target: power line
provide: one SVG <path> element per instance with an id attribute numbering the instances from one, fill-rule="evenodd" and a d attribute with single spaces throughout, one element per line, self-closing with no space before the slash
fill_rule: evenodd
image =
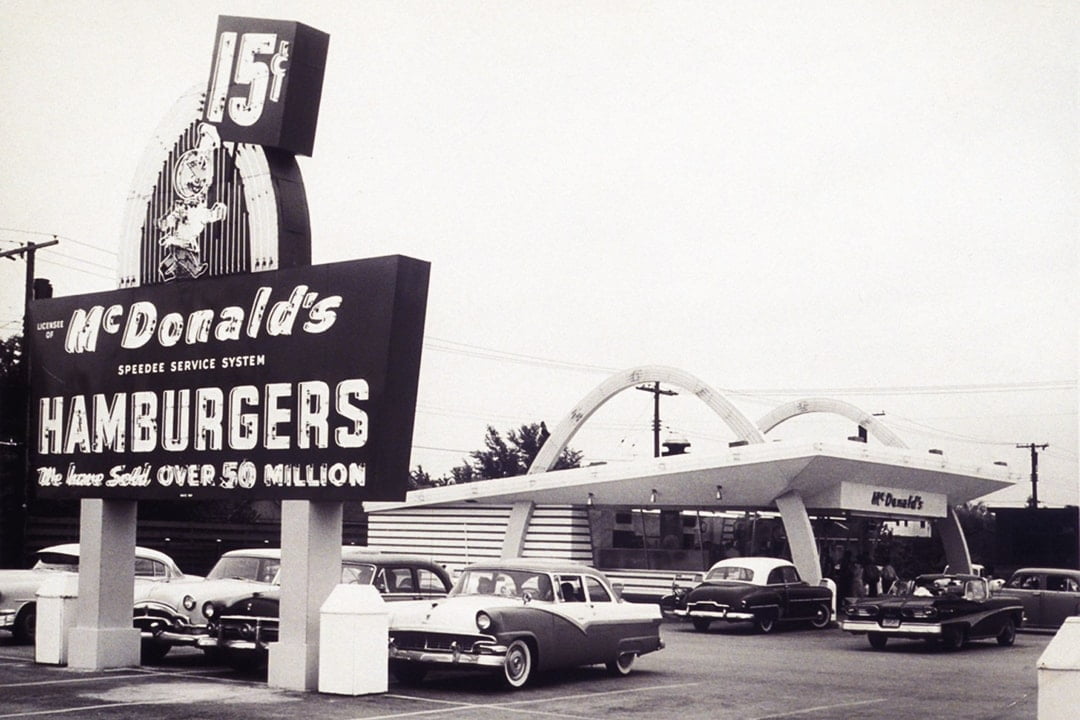
<path id="1" fill-rule="evenodd" d="M 4 227 L 0 227 L 0 231 L 14 233 L 54 238 L 86 247 L 96 251 L 115 256 L 119 254 L 117 251 L 111 250 L 83 241 L 55 233 L 51 233 L 42 231 L 35 231 L 16 228 Z M 17 242 L 17 241 L 5 239 L 6 242 Z"/>

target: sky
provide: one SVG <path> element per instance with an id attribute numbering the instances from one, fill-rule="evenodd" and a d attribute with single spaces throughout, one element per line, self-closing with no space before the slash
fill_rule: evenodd
<path id="1" fill-rule="evenodd" d="M 439 477 L 481 445 L 488 424 L 501 432 L 543 419 L 552 428 L 587 394 L 618 370 L 645 365 L 676 366 L 721 391 L 753 421 L 793 398 L 834 397 L 875 413 L 911 447 L 942 449 L 952 460 L 1007 462 L 1019 484 L 986 498 L 989 505 L 1022 505 L 1030 493 L 1028 443 L 1049 444 L 1039 455 L 1039 499 L 1050 507 L 1078 503 L 1077 332 L 1078 7 L 1072 2 L 420 2 L 76 2 L 0 0 L 0 252 L 27 242 L 61 241 L 37 254 L 37 276 L 51 279 L 57 296 L 114 289 L 124 201 L 153 132 L 181 94 L 207 81 L 218 14 L 300 21 L 331 35 L 314 152 L 299 159 L 310 209 L 314 263 L 403 253 L 432 263 L 412 462 Z M 628 462 L 652 455 L 652 395 L 630 389 L 605 404 L 570 443 L 590 462 Z M 684 436 L 695 454 L 722 452 L 734 435 L 702 402 L 683 393 L 661 398 L 662 437 Z M 20 331 L 25 268 L 22 260 L 0 260 L 0 338 Z M 839 441 L 856 433 L 850 420 L 814 414 L 783 423 L 769 437 Z"/>

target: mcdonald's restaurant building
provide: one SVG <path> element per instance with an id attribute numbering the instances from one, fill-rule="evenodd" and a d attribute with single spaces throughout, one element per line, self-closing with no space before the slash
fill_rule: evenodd
<path id="1" fill-rule="evenodd" d="M 389 550 L 426 554 L 454 571 L 474 561 L 503 557 L 551 557 L 584 562 L 606 571 L 631 599 L 654 599 L 669 590 L 674 579 L 693 580 L 718 559 L 738 555 L 790 556 L 805 580 L 818 584 L 845 550 L 871 552 L 874 538 L 859 537 L 859 531 L 885 523 L 899 534 L 916 527 L 940 539 L 947 562 L 953 569 L 970 569 L 971 560 L 964 534 L 953 508 L 1014 484 L 1020 479 L 995 463 L 965 464 L 938 453 L 912 450 L 879 419 L 845 402 L 825 399 L 800 400 L 778 408 L 753 424 L 718 392 L 687 372 L 668 367 L 646 366 L 616 374 L 583 399 L 554 430 L 526 475 L 410 491 L 402 503 L 364 503 L 369 515 L 369 545 Z M 610 397 L 641 382 L 661 382 L 680 387 L 707 403 L 738 437 L 725 453 L 713 456 L 671 455 L 637 463 L 548 471 L 579 427 Z M 801 443 L 769 442 L 768 432 L 789 418 L 816 412 L 839 414 L 859 424 L 862 442 L 828 441 Z"/>

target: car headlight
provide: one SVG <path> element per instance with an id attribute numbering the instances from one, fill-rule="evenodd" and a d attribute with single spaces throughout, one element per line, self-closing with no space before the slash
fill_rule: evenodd
<path id="1" fill-rule="evenodd" d="M 214 618 L 218 611 L 212 601 L 208 601 L 202 605 L 202 612 L 205 617 L 209 619 Z"/>
<path id="2" fill-rule="evenodd" d="M 475 621 L 479 630 L 486 632 L 493 626 L 493 620 L 484 610 L 477 613 Z"/>
<path id="3" fill-rule="evenodd" d="M 185 610 L 190 611 L 194 610 L 196 606 L 196 602 L 194 598 L 190 595 L 185 595 L 182 600 L 182 606 Z"/>
<path id="4" fill-rule="evenodd" d="M 866 618 L 872 618 L 877 616 L 879 607 L 871 605 L 866 606 L 856 605 L 852 605 L 847 608 L 847 613 L 849 617 Z"/>
<path id="5" fill-rule="evenodd" d="M 938 613 L 937 609 L 933 607 L 915 607 L 917 608 L 912 608 L 908 611 L 911 617 L 917 619 L 928 619 L 937 617 Z"/>

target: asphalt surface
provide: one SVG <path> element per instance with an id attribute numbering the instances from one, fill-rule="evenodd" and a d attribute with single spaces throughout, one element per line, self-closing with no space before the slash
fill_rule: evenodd
<path id="1" fill-rule="evenodd" d="M 992 641 L 974 643 L 957 652 L 947 652 L 916 641 L 894 641 L 883 651 L 872 650 L 864 637 L 851 636 L 838 630 L 783 629 L 765 637 L 742 626 L 719 626 L 700 634 L 684 623 L 664 623 L 665 650 L 642 657 L 628 677 L 612 678 L 599 666 L 542 676 L 522 692 L 504 692 L 485 676 L 466 673 L 433 673 L 418 689 L 390 683 L 388 693 L 357 697 L 285 691 L 267 687 L 264 674 L 245 674 L 210 664 L 198 650 L 174 651 L 158 666 L 97 671 L 83 671 L 33 663 L 33 649 L 0 636 L 0 718 L 153 718 L 160 720 L 203 718 L 291 718 L 373 720 L 386 718 L 475 719 L 627 718 L 777 720 L 783 718 L 925 720 L 936 718 L 984 720 L 1035 720 L 1037 716 L 1037 660 L 1053 635 L 1020 633 L 1014 647 L 1002 648 Z"/>

